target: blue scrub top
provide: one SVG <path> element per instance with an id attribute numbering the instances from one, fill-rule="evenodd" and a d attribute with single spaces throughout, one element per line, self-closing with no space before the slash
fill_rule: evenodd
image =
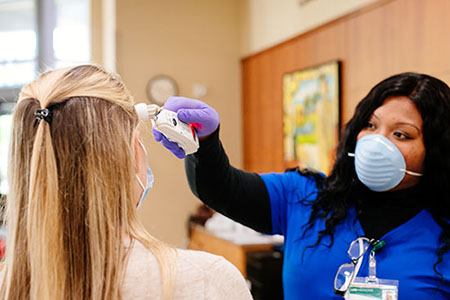
<path id="1" fill-rule="evenodd" d="M 285 236 L 283 274 L 283 285 L 285 299 L 328 299 L 344 299 L 334 294 L 334 277 L 340 265 L 352 262 L 347 253 L 350 243 L 360 236 L 364 236 L 364 232 L 356 217 L 356 212 L 353 207 L 349 209 L 346 219 L 335 228 L 333 245 L 328 247 L 331 240 L 330 236 L 325 236 L 317 247 L 307 247 L 316 244 L 319 231 L 325 228 L 324 220 L 318 220 L 311 229 L 303 235 L 310 216 L 311 208 L 307 203 L 317 199 L 317 189 L 314 179 L 303 176 L 297 172 L 264 174 L 261 175 L 269 194 L 271 206 L 273 234 L 281 234 Z M 444 279 L 434 272 L 433 266 L 437 259 L 436 253 L 439 236 L 442 231 L 441 227 L 435 222 L 428 211 L 424 210 L 410 220 L 389 232 L 381 238 L 387 243 L 376 255 L 377 267 L 377 277 L 381 279 L 393 279 L 399 281 L 399 300 L 450 299 L 450 253 L 446 253 L 443 260 L 438 266 L 438 271 L 443 274 Z M 361 266 L 358 276 L 363 277 L 368 275 L 368 252 Z"/>

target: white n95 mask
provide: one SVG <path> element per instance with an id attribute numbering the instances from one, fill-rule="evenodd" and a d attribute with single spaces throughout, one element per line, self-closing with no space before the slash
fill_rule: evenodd
<path id="1" fill-rule="evenodd" d="M 422 176 L 423 174 L 406 170 L 406 164 L 403 156 L 399 149 L 388 139 L 382 135 L 374 134 L 363 136 L 358 140 L 356 146 L 355 153 L 348 153 L 349 156 L 355 156 L 355 169 L 358 179 L 372 191 L 380 192 L 389 190 L 397 186 L 403 179 L 406 173 L 415 176 Z"/>

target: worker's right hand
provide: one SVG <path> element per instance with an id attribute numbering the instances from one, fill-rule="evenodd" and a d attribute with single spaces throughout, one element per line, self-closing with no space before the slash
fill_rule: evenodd
<path id="1" fill-rule="evenodd" d="M 218 128 L 220 121 L 218 113 L 211 107 L 202 101 L 181 97 L 170 97 L 166 102 L 163 108 L 169 110 L 176 112 L 179 120 L 193 125 L 199 138 L 205 137 L 211 134 Z M 159 142 L 174 154 L 177 158 L 184 158 L 185 156 L 184 150 L 175 143 L 170 141 L 162 134 L 156 130 L 153 130 L 154 139 Z"/>

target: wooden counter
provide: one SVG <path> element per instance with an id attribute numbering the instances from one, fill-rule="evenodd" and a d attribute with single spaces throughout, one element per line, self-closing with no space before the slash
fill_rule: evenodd
<path id="1" fill-rule="evenodd" d="M 240 245 L 234 243 L 216 236 L 211 233 L 206 231 L 202 226 L 195 224 L 191 224 L 191 234 L 188 249 L 205 251 L 214 254 L 222 256 L 225 258 L 238 268 L 245 278 L 247 278 L 247 273 L 246 269 L 247 261 L 247 253 L 253 251 L 269 251 L 273 249 L 274 245 L 272 244 L 262 244 Z"/>

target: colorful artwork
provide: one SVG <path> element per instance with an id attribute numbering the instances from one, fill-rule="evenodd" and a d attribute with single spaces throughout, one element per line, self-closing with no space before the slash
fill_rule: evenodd
<path id="1" fill-rule="evenodd" d="M 337 60 L 319 66 L 283 75 L 284 136 L 284 156 L 288 166 L 296 165 L 313 169 L 328 174 L 334 162 L 334 155 L 338 140 L 340 121 L 339 114 L 340 64 Z"/>

